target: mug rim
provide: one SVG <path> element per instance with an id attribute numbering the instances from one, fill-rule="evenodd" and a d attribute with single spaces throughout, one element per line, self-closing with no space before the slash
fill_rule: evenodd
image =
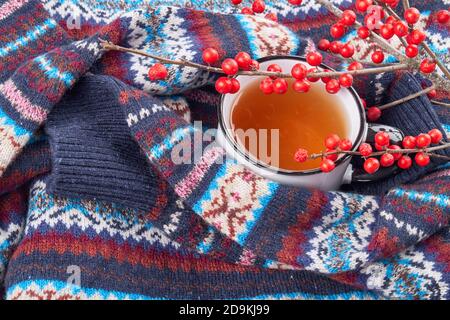
<path id="1" fill-rule="evenodd" d="M 275 167 L 263 162 L 258 159 L 250 157 L 249 152 L 245 152 L 241 149 L 243 148 L 234 138 L 230 137 L 229 132 L 224 124 L 223 113 L 224 100 L 226 95 L 222 94 L 221 97 L 220 103 L 217 108 L 217 112 L 219 127 L 224 134 L 227 143 L 230 143 L 234 150 L 240 154 L 248 162 L 262 169 L 271 171 L 272 173 L 289 176 L 303 176 L 317 174 L 322 172 L 319 168 L 304 170 L 289 170 Z M 368 126 L 365 114 L 365 109 L 359 96 L 353 86 L 342 89 L 347 89 L 353 97 L 359 110 L 360 126 L 356 140 L 351 150 L 352 151 L 357 151 L 363 139 Z M 286 56 L 276 55 L 256 59 L 260 63 L 261 63 L 273 60 L 283 60 L 283 59 L 307 62 L 305 56 L 289 55 Z M 345 154 L 344 156 L 335 161 L 336 167 L 343 163 L 348 159 L 352 157 L 350 154 Z M 322 62 L 318 67 L 319 67 L 333 71 L 337 71 Z M 232 78 L 236 78 L 240 75 L 236 75 Z"/>

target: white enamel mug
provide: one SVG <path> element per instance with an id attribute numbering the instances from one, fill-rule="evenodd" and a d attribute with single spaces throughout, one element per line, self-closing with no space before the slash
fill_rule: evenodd
<path id="1" fill-rule="evenodd" d="M 247 151 L 234 137 L 231 124 L 231 116 L 237 94 L 222 95 L 221 103 L 218 108 L 218 118 L 219 123 L 216 140 L 225 150 L 227 154 L 257 174 L 281 184 L 326 190 L 337 190 L 342 184 L 356 181 L 377 180 L 393 173 L 393 170 L 383 171 L 379 174 L 371 177 L 360 172 L 357 176 L 350 163 L 351 155 L 342 155 L 336 162 L 336 167 L 331 173 L 323 173 L 319 168 L 302 171 L 294 171 L 277 168 L 259 160 Z M 357 151 L 361 143 L 365 141 L 368 135 L 369 125 L 366 120 L 364 107 L 354 88 L 343 88 L 335 95 L 335 99 L 339 99 L 344 108 L 343 112 L 348 120 L 349 131 L 347 136 L 353 143 L 353 151 Z M 296 56 L 274 56 L 259 59 L 261 70 L 266 70 L 269 64 L 277 63 L 284 70 L 291 70 L 296 63 L 304 63 L 308 68 L 305 58 Z M 379 126 L 378 131 L 387 131 L 392 139 L 401 141 L 403 134 L 397 129 L 386 126 Z M 246 90 L 246 87 L 256 78 L 240 75 L 236 77 L 241 85 L 241 90 Z M 320 81 L 313 84 L 323 87 L 324 94 L 328 94 L 323 83 Z M 322 63 L 320 69 L 332 69 Z"/>

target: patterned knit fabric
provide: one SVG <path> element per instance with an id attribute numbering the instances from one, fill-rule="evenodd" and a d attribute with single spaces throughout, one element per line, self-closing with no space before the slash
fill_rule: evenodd
<path id="1" fill-rule="evenodd" d="M 303 54 L 311 50 L 336 18 L 311 0 L 295 9 L 284 1 L 268 1 L 269 9 L 278 13 L 280 24 L 259 17 L 241 15 L 226 1 L 125 1 L 12 0 L 0 2 L 0 291 L 6 299 L 450 299 L 450 198 L 450 165 L 434 159 L 430 167 L 414 167 L 382 182 L 348 186 L 345 191 L 325 192 L 285 186 L 266 180 L 232 160 L 221 161 L 225 151 L 217 145 L 204 142 L 198 161 L 181 165 L 174 162 L 170 154 L 179 143 L 192 147 L 199 132 L 192 122 L 202 120 L 203 129 L 216 128 L 216 107 L 221 97 L 210 87 L 216 76 L 188 67 L 170 66 L 167 81 L 149 81 L 147 73 L 154 60 L 122 52 L 102 52 L 100 39 L 176 59 L 186 59 L 201 63 L 202 49 L 215 46 L 222 56 L 233 56 L 244 49 L 255 58 L 278 54 Z M 450 131 L 449 109 L 433 105 L 425 96 L 386 111 L 379 122 L 395 125 L 411 136 L 435 128 Z M 364 77 L 356 82 L 357 91 L 371 103 L 393 101 L 421 89 L 420 75 L 398 73 Z M 449 29 L 432 23 L 435 13 L 446 1 L 410 1 L 423 11 L 421 26 L 426 28 L 432 49 L 442 55 L 450 48 Z M 373 49 L 357 41 L 353 32 L 346 36 L 361 48 L 357 58 L 365 60 Z M 346 66 L 327 55 L 325 62 L 339 69 Z M 335 1 L 343 9 L 351 6 L 351 1 Z M 448 101 L 448 93 L 440 93 L 439 100 Z"/>

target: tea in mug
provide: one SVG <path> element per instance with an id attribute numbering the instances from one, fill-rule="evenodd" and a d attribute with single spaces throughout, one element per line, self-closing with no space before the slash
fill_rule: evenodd
<path id="1" fill-rule="evenodd" d="M 349 125 L 342 102 L 334 95 L 327 93 L 321 83 L 313 83 L 308 93 L 297 93 L 292 88 L 293 79 L 288 79 L 289 87 L 288 93 L 266 95 L 259 88 L 261 78 L 256 78 L 245 87 L 241 89 L 234 101 L 231 117 L 231 124 L 233 132 L 238 143 L 245 148 L 248 153 L 265 163 L 285 170 L 300 171 L 318 168 L 321 162 L 320 158 L 299 163 L 294 160 L 294 155 L 298 148 L 305 148 L 310 154 L 325 151 L 324 140 L 331 133 L 336 133 L 342 138 L 346 138 L 349 134 Z M 278 139 L 271 139 L 270 133 L 274 129 L 278 129 Z M 273 151 L 278 152 L 278 157 L 274 157 Z M 264 138 L 264 132 L 267 132 L 268 136 Z M 250 132 L 263 134 L 246 134 Z M 275 165 L 273 159 L 278 159 Z"/>

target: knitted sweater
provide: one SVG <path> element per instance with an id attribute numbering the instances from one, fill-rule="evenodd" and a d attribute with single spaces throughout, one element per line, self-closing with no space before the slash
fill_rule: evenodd
<path id="1" fill-rule="evenodd" d="M 284 186 L 258 176 L 231 159 L 221 162 L 224 152 L 219 146 L 205 142 L 199 160 L 190 164 L 175 164 L 170 155 L 175 145 L 182 142 L 193 146 L 198 132 L 191 122 L 201 120 L 205 129 L 216 127 L 216 107 L 220 97 L 210 86 L 216 76 L 188 67 L 170 66 L 168 80 L 151 82 L 146 75 L 154 60 L 124 53 L 101 51 L 100 39 L 172 58 L 200 62 L 202 50 L 207 47 L 216 47 L 223 56 L 233 56 L 240 51 L 249 51 L 254 58 L 277 54 L 305 54 L 323 36 L 334 17 L 311 0 L 294 9 L 284 1 L 269 2 L 270 10 L 279 13 L 280 25 L 259 17 L 234 14 L 227 1 L 218 1 L 217 8 L 208 1 L 196 1 L 185 8 L 184 1 L 160 1 L 174 6 L 148 6 L 145 1 L 116 1 L 106 6 L 84 1 L 42 1 L 13 0 L 0 2 L 0 283 L 6 299 L 40 298 L 51 299 L 243 299 L 266 298 L 317 299 L 448 299 L 450 295 L 449 206 L 450 166 L 435 159 L 427 168 L 414 167 L 382 182 L 353 185 L 344 190 L 329 192 Z M 415 135 L 433 128 L 448 129 L 448 109 L 432 105 L 427 97 L 420 97 L 384 112 L 380 122 L 397 126 L 407 134 Z M 398 74 L 369 76 L 356 82 L 357 91 L 371 104 L 398 99 L 421 89 L 420 75 Z M 446 53 L 450 40 L 447 29 L 430 23 L 442 1 L 421 1 L 415 5 L 424 12 L 421 22 L 436 53 Z M 366 58 L 374 48 L 362 47 L 358 58 Z M 327 63 L 338 68 L 343 66 L 332 57 L 325 57 Z M 336 1 L 345 9 L 351 1 Z M 444 92 L 439 98 L 449 100 Z"/>

